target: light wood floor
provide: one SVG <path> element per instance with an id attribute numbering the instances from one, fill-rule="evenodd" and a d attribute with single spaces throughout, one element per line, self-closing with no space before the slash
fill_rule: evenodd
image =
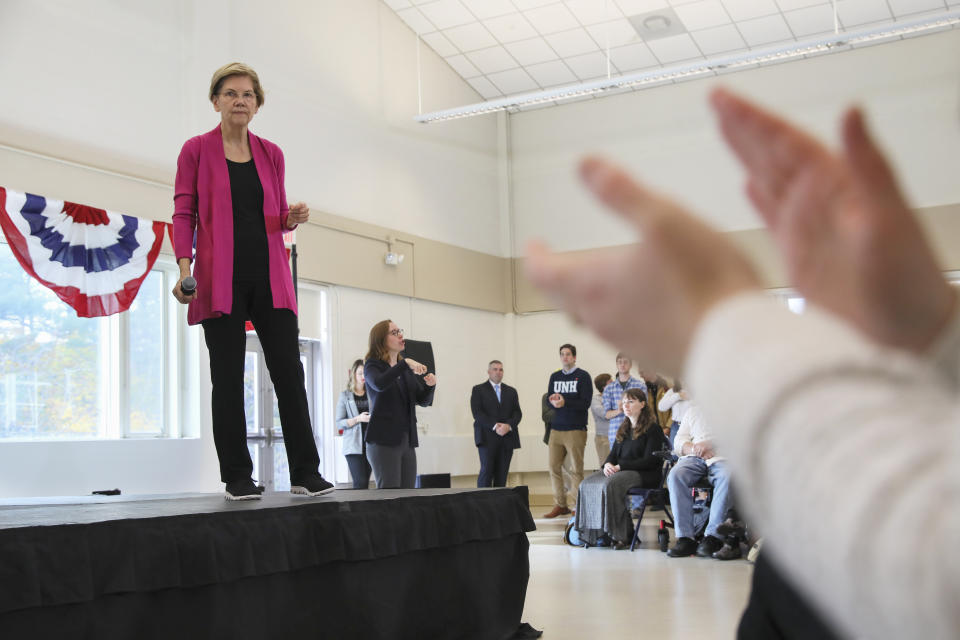
<path id="1" fill-rule="evenodd" d="M 696 558 L 669 558 L 656 547 L 656 528 L 661 514 L 656 512 L 645 516 L 641 531 L 643 545 L 632 553 L 626 550 L 616 551 L 609 548 L 576 548 L 562 543 L 562 534 L 568 515 L 551 520 L 537 518 L 550 507 L 532 506 L 538 530 L 529 534 L 531 571 L 523 620 L 544 631 L 543 640 L 637 638 L 689 640 L 732 639 L 748 596 L 753 566 L 744 560 L 724 561 Z"/>

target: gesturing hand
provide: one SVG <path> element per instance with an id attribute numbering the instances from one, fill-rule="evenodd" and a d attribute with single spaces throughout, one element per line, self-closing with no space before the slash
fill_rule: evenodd
<path id="1" fill-rule="evenodd" d="M 581 163 L 581 175 L 588 188 L 603 202 L 632 222 L 642 234 L 644 241 L 631 246 L 565 255 L 550 254 L 542 245 L 532 243 L 528 250 L 527 272 L 533 282 L 545 290 L 563 308 L 606 340 L 658 371 L 675 373 L 679 371 L 694 331 L 703 317 L 714 304 L 738 292 L 759 288 L 759 280 L 745 257 L 722 235 L 696 219 L 675 203 L 655 194 L 636 183 L 624 172 L 610 163 L 597 158 L 588 158 Z"/>
<path id="2" fill-rule="evenodd" d="M 309 218 L 309 209 L 306 204 L 302 202 L 299 202 L 289 206 L 289 211 L 286 223 L 288 229 L 294 229 L 298 224 L 302 224 L 307 222 Z"/>
<path id="3" fill-rule="evenodd" d="M 868 134 L 861 111 L 852 108 L 842 117 L 842 149 L 835 153 L 789 123 L 724 90 L 716 90 L 711 99 L 724 137 L 747 171 L 747 194 L 766 222 L 785 259 L 791 281 L 806 298 L 838 314 L 878 343 L 920 351 L 932 342 L 950 317 L 957 298 L 942 276 L 931 251 L 896 182 L 890 166 Z"/>
<path id="4" fill-rule="evenodd" d="M 429 373 L 424 376 L 424 382 L 429 386 L 435 386 L 437 381 L 435 374 Z"/>
<path id="5" fill-rule="evenodd" d="M 404 360 L 412 372 L 417 375 L 422 375 L 427 373 L 427 367 L 424 365 L 410 358 L 405 358 Z"/>

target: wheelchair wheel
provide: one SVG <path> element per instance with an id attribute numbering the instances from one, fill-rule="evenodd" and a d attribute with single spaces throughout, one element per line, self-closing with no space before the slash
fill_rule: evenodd
<path id="1" fill-rule="evenodd" d="M 664 552 L 668 551 L 670 535 L 669 537 L 669 531 L 665 525 L 665 523 L 662 519 L 660 522 L 660 527 L 658 531 L 658 541 L 660 552 Z"/>

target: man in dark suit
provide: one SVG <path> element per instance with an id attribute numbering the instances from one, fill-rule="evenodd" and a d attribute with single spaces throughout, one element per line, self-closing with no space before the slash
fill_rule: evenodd
<path id="1" fill-rule="evenodd" d="M 475 443 L 478 448 L 481 466 L 478 478 L 477 487 L 505 486 L 510 463 L 514 449 L 521 447 L 517 429 L 522 416 L 517 392 L 514 388 L 502 383 L 503 373 L 503 365 L 499 360 L 492 360 L 488 367 L 488 381 L 473 387 L 471 397 L 471 408 L 474 419 Z"/>

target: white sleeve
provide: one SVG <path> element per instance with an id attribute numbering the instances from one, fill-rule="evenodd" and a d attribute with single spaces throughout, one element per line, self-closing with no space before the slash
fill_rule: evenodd
<path id="1" fill-rule="evenodd" d="M 957 638 L 960 626 L 960 553 L 950 552 L 960 534 L 958 440 L 960 405 L 950 386 L 930 363 L 867 343 L 840 321 L 813 308 L 798 317 L 761 294 L 748 294 L 722 303 L 700 324 L 687 360 L 685 378 L 731 463 L 742 501 L 752 523 L 767 535 L 768 548 L 794 584 L 847 635 L 870 638 Z M 743 390 L 749 390 L 751 402 L 743 402 Z"/>
<path id="2" fill-rule="evenodd" d="M 678 456 L 682 456 L 683 445 L 687 443 L 692 443 L 693 439 L 692 434 L 692 426 L 694 422 L 699 419 L 695 406 L 690 406 L 685 414 L 682 422 L 681 422 L 674 440 L 674 454 Z"/>
<path id="3" fill-rule="evenodd" d="M 960 300 L 957 301 L 954 315 L 939 337 L 927 351 L 924 355 L 924 359 L 952 386 L 955 391 L 960 391 Z"/>
<path id="4" fill-rule="evenodd" d="M 681 397 L 679 393 L 670 388 L 665 393 L 660 400 L 657 407 L 660 412 L 665 412 L 672 409 L 673 406 L 679 401 Z"/>

